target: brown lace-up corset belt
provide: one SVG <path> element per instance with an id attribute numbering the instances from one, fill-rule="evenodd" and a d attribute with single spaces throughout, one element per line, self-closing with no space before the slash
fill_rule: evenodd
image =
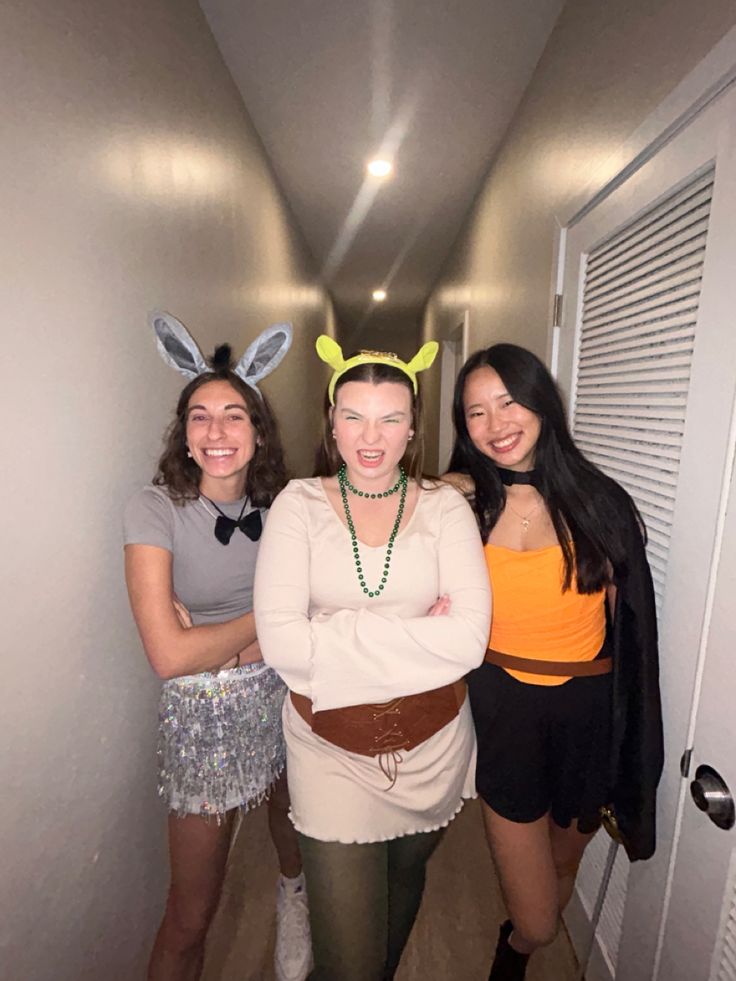
<path id="1" fill-rule="evenodd" d="M 460 680 L 452 684 L 423 693 L 399 697 L 386 703 L 364 704 L 313 712 L 311 699 L 292 691 L 290 696 L 295 709 L 316 735 L 349 752 L 372 757 L 414 749 L 450 723 L 457 715 L 466 695 L 465 680 Z"/>

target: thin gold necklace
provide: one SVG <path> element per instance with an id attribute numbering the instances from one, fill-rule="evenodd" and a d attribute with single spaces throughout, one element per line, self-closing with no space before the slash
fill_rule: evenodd
<path id="1" fill-rule="evenodd" d="M 530 525 L 531 519 L 538 509 L 540 508 L 542 501 L 537 502 L 533 509 L 525 515 L 523 515 L 514 508 L 507 495 L 506 504 L 510 509 L 521 521 L 522 530 L 524 533 L 528 531 Z"/>

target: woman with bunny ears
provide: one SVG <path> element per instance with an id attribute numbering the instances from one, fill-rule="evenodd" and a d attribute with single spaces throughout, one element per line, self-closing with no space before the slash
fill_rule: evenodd
<path id="1" fill-rule="evenodd" d="M 285 755 L 280 718 L 285 686 L 261 658 L 252 609 L 253 579 L 263 520 L 273 499 L 287 480 L 276 422 L 269 405 L 255 385 L 281 362 L 292 341 L 288 323 L 267 328 L 234 367 L 227 344 L 217 348 L 209 366 L 183 325 L 167 314 L 155 314 L 152 320 L 161 357 L 190 379 L 180 396 L 154 481 L 131 499 L 125 513 L 125 568 L 131 606 L 150 664 L 164 681 L 159 718 L 159 793 L 167 804 L 171 874 L 170 895 L 149 963 L 149 981 L 195 981 L 201 974 L 206 934 L 219 901 L 236 813 L 268 799 L 270 829 L 282 869 L 277 894 L 276 978 L 280 981 L 303 981 L 309 970 L 311 953 L 304 881 L 296 836 L 287 815 L 288 800 L 283 773 Z"/>

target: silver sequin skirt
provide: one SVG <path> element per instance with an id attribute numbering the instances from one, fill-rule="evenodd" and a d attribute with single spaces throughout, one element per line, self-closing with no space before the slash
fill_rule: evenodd
<path id="1" fill-rule="evenodd" d="M 159 794 L 173 813 L 220 817 L 237 806 L 246 809 L 262 801 L 285 766 L 285 749 L 282 732 L 281 713 L 286 687 L 275 672 L 261 662 L 219 672 L 177 678 L 164 683 L 159 709 Z"/>

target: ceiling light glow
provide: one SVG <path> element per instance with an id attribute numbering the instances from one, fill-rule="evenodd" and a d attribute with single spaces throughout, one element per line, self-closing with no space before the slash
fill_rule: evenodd
<path id="1" fill-rule="evenodd" d="M 379 158 L 370 161 L 367 166 L 368 173 L 375 177 L 383 178 L 388 176 L 393 171 L 393 166 L 391 162 L 387 160 Z"/>
<path id="2" fill-rule="evenodd" d="M 386 298 L 387 294 L 385 290 L 381 289 L 377 289 L 372 292 L 372 297 L 375 302 L 383 302 Z"/>

